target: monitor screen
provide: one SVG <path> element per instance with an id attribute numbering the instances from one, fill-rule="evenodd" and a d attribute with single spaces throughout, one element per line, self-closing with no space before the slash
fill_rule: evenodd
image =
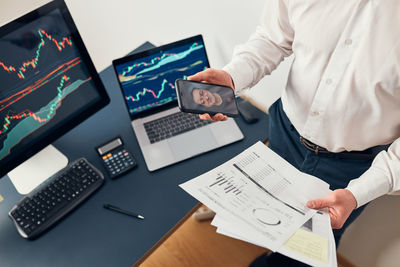
<path id="1" fill-rule="evenodd" d="M 209 67 L 209 64 L 202 36 L 198 35 L 190 38 L 155 48 L 147 51 L 122 58 L 114 61 L 113 64 L 131 117 L 135 115 L 158 107 L 173 102 L 177 100 L 175 87 L 174 84 L 176 79 L 181 78 L 186 79 L 186 77 L 192 75 Z"/>
<path id="2" fill-rule="evenodd" d="M 108 103 L 109 99 L 86 50 L 64 2 L 60 1 L 54 1 L 0 28 L 0 171 L 0 177 L 82 121 Z"/>

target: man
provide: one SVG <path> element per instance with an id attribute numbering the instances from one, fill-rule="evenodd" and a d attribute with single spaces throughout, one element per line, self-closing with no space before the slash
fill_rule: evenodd
<path id="1" fill-rule="evenodd" d="M 227 114 L 234 114 L 237 109 L 236 104 L 234 101 L 234 97 L 231 90 L 228 88 L 222 91 L 216 86 L 209 89 L 202 89 L 194 88 L 192 91 L 192 97 L 193 101 L 196 105 L 200 105 L 206 107 L 206 109 L 200 109 L 204 112 L 220 111 L 223 110 Z M 193 109 L 197 109 L 195 106 Z"/>
<path id="2" fill-rule="evenodd" d="M 344 230 L 360 213 L 368 202 L 382 195 L 398 191 L 400 186 L 400 32 L 397 28 L 400 23 L 400 1 L 396 0 L 267 0 L 261 22 L 256 31 L 246 43 L 236 48 L 231 62 L 222 70 L 209 69 L 192 76 L 190 80 L 228 85 L 238 92 L 254 85 L 264 76 L 270 74 L 286 56 L 295 54 L 286 87 L 281 98 L 269 108 L 270 128 L 269 147 L 302 171 L 316 176 L 328 182 L 334 191 L 324 198 L 310 201 L 306 204 L 313 209 L 328 208 L 337 246 Z M 252 265 L 275 266 L 297 266 L 302 265 L 278 254 L 258 258 Z M 220 113 L 211 118 L 208 114 L 202 114 L 201 119 L 226 120 L 226 116 Z"/>
<path id="3" fill-rule="evenodd" d="M 201 105 L 207 107 L 216 106 L 220 106 L 223 102 L 222 98 L 218 93 L 214 92 L 210 92 L 210 91 L 206 89 L 201 89 L 195 88 L 192 90 L 192 94 L 193 102 L 199 105 Z"/>

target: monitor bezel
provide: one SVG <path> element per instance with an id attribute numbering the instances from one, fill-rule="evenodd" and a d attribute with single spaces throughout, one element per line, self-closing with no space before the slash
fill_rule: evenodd
<path id="1" fill-rule="evenodd" d="M 210 65 L 206 49 L 205 43 L 201 34 L 193 36 L 177 41 L 140 52 L 119 58 L 112 61 L 112 63 L 116 79 L 120 88 L 122 95 L 126 108 L 131 120 L 146 117 L 164 110 L 179 106 L 177 100 L 172 101 L 168 103 L 154 107 L 144 111 L 139 112 L 135 114 L 131 114 L 129 110 L 129 106 L 125 97 L 124 91 L 120 82 L 118 78 L 117 66 L 123 64 L 127 63 L 131 61 L 150 56 L 154 54 L 160 53 L 166 50 L 168 50 L 188 44 L 196 41 L 200 41 L 203 43 L 206 63 L 206 67 L 210 69 Z"/>
<path id="2" fill-rule="evenodd" d="M 72 116 L 64 123 L 57 127 L 50 129 L 44 134 L 37 141 L 26 144 L 24 148 L 19 148 L 21 151 L 17 154 L 13 154 L 12 150 L 8 156 L 0 160 L 0 178 L 47 146 L 78 125 L 105 106 L 111 101 L 92 61 L 68 9 L 64 1 L 62 0 L 55 0 L 36 9 L 0 27 L 0 38 L 20 28 L 36 19 L 53 11 L 54 10 L 59 9 L 62 16 L 71 34 L 71 36 L 75 46 L 81 55 L 82 61 L 85 65 L 90 75 L 100 97 L 98 101 L 89 106 L 79 114 Z"/>

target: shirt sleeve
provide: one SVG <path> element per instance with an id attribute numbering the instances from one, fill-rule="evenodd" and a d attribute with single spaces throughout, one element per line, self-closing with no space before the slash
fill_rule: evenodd
<path id="1" fill-rule="evenodd" d="M 288 10 L 288 0 L 267 0 L 264 9 L 261 21 L 255 32 L 250 37 L 246 43 L 235 47 L 232 59 L 223 69 L 231 75 L 237 92 L 253 86 L 262 78 L 273 71 L 285 57 L 291 55 L 292 51 L 292 45 L 294 33 L 289 21 Z"/>
<path id="2" fill-rule="evenodd" d="M 400 194 L 400 138 L 398 138 L 389 146 L 388 151 L 382 151 L 376 156 L 370 168 L 358 178 L 350 181 L 347 187 L 353 194 L 357 201 L 357 208 L 385 194 Z"/>

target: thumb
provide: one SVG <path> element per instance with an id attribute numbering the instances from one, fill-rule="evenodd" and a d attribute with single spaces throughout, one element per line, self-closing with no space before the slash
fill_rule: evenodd
<path id="1" fill-rule="evenodd" d="M 307 205 L 308 208 L 316 209 L 320 209 L 324 208 L 329 207 L 333 204 L 331 202 L 327 197 L 325 198 L 324 198 L 308 201 L 306 205 Z"/>
<path id="2" fill-rule="evenodd" d="M 207 70 L 199 72 L 194 75 L 188 77 L 188 80 L 195 81 L 196 81 L 200 82 L 209 80 L 210 76 L 209 73 L 209 69 L 207 69 Z"/>

